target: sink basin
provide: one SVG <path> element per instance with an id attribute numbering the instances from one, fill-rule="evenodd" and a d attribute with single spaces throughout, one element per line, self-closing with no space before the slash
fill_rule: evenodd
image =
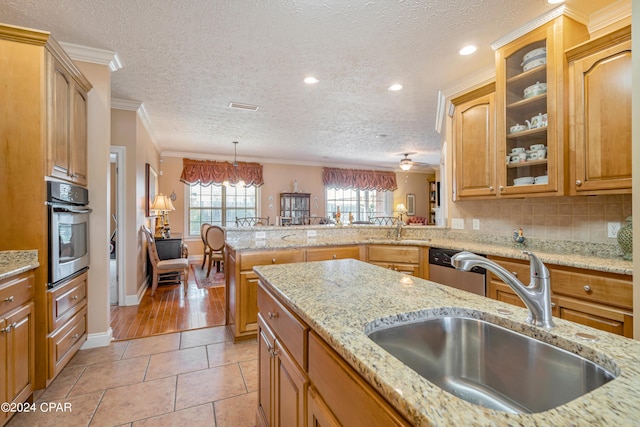
<path id="1" fill-rule="evenodd" d="M 492 409 L 514 413 L 537 413 L 557 407 L 593 390 L 615 378 L 614 374 L 593 362 L 573 353 L 484 320 L 458 316 L 429 317 L 430 318 L 375 330 L 368 334 L 369 338 L 430 382 L 464 400 Z"/>

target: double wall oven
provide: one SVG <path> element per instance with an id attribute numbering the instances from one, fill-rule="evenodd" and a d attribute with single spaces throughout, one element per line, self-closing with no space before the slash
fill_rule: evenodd
<path id="1" fill-rule="evenodd" d="M 47 202 L 49 214 L 49 268 L 48 287 L 53 288 L 71 278 L 80 274 L 89 268 L 89 215 L 92 209 L 88 208 L 89 201 L 88 190 L 83 187 L 67 183 L 55 181 L 47 181 Z"/>

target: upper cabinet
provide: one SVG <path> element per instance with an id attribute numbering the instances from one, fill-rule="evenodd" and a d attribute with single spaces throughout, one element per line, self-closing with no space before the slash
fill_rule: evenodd
<path id="1" fill-rule="evenodd" d="M 589 38 L 586 27 L 565 16 L 560 16 L 496 50 L 496 141 L 498 195 L 503 196 L 560 195 L 565 193 L 564 165 L 568 147 L 565 143 L 568 133 L 568 110 L 565 84 L 569 69 L 564 50 Z"/>
<path id="2" fill-rule="evenodd" d="M 587 195 L 611 193 L 631 193 L 632 160 L 631 155 L 632 139 L 631 130 L 632 126 L 631 107 L 632 91 L 631 26 L 627 27 L 580 45 L 566 52 L 569 63 L 570 124 L 570 195 L 583 194 Z"/>
<path id="3" fill-rule="evenodd" d="M 491 197 L 496 195 L 496 168 L 495 111 L 495 84 L 491 83 L 467 94 L 453 99 L 452 103 L 455 107 L 453 119 L 453 137 L 455 142 L 453 146 L 454 180 L 454 198 L 475 197 Z"/>
<path id="4" fill-rule="evenodd" d="M 47 112 L 48 116 L 47 139 L 47 174 L 62 179 L 86 186 L 87 182 L 87 93 L 91 86 L 71 62 L 55 50 L 59 47 L 50 43 L 53 47 L 47 51 L 46 59 L 47 73 Z"/>

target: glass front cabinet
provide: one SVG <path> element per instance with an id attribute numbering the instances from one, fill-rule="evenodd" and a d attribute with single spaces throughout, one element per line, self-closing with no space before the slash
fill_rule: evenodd
<path id="1" fill-rule="evenodd" d="M 310 217 L 310 193 L 280 193 L 280 213 L 281 217 L 280 221 L 280 225 L 303 225 L 303 219 L 306 217 Z"/>
<path id="2" fill-rule="evenodd" d="M 496 49 L 496 175 L 498 183 L 498 196 L 546 195 L 561 194 L 565 193 L 565 161 L 568 157 L 567 137 L 568 133 L 568 111 L 566 85 L 568 70 L 565 49 L 587 39 L 588 33 L 585 26 L 563 15 Z"/>

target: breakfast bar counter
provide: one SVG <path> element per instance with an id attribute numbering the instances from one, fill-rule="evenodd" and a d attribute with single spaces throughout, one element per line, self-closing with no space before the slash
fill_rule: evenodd
<path id="1" fill-rule="evenodd" d="M 14 250 L 12 251 L 0 251 L 0 280 L 2 280 L 39 267 L 38 256 L 38 250 Z"/>
<path id="2" fill-rule="evenodd" d="M 355 260 L 347 259 L 304 263 L 259 266 L 253 267 L 263 286 L 305 323 L 354 370 L 412 425 L 420 426 L 479 425 L 510 425 L 533 426 L 556 425 L 632 425 L 640 419 L 640 342 L 556 318 L 554 328 L 547 330 L 525 324 L 527 310 Z M 594 361 L 616 375 L 615 379 L 576 399 L 550 410 L 533 414 L 515 414 L 488 409 L 465 401 L 443 390 L 419 375 L 368 338 L 366 333 L 380 326 L 396 324 L 422 317 L 454 314 L 483 319 L 538 339 Z M 596 335 L 597 341 L 583 341 L 576 337 L 576 332 Z M 505 308 L 513 314 L 503 314 Z"/>

